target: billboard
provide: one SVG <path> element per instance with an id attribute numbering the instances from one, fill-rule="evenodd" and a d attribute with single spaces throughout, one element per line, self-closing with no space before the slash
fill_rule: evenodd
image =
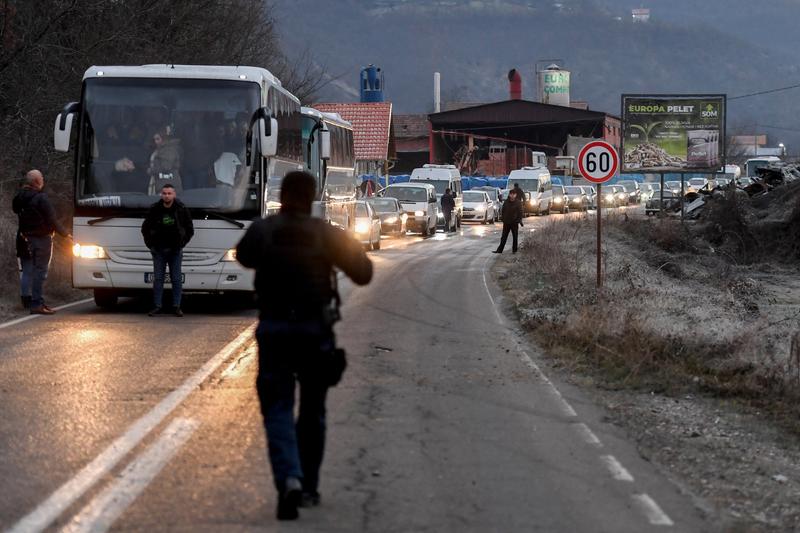
<path id="1" fill-rule="evenodd" d="M 622 172 L 717 172 L 725 164 L 725 123 L 726 95 L 622 95 Z"/>

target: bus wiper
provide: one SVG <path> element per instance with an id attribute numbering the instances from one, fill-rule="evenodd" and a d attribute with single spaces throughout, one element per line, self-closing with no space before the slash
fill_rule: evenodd
<path id="1" fill-rule="evenodd" d="M 239 221 L 229 217 L 221 213 L 211 210 L 206 209 L 202 209 L 202 212 L 207 216 L 211 216 L 216 218 L 230 223 L 236 226 L 241 229 L 245 228 L 245 224 Z"/>
<path id="2" fill-rule="evenodd" d="M 116 218 L 118 218 L 122 215 L 111 215 L 109 216 L 104 216 L 99 218 L 88 220 L 87 223 L 89 225 L 93 225 L 106 221 Z"/>

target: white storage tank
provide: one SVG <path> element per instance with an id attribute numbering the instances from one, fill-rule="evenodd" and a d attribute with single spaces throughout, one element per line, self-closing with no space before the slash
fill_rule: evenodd
<path id="1" fill-rule="evenodd" d="M 570 107 L 570 72 L 560 68 L 557 64 L 552 64 L 547 67 L 537 72 L 537 82 L 539 93 L 539 102 L 547 104 Z"/>

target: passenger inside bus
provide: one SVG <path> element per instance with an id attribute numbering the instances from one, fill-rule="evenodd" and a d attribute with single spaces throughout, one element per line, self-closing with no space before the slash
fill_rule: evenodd
<path id="1" fill-rule="evenodd" d="M 152 137 L 155 147 L 150 157 L 148 171 L 149 178 L 148 194 L 152 196 L 158 194 L 164 184 L 171 183 L 179 195 L 183 190 L 180 167 L 181 167 L 182 151 L 179 139 L 172 135 L 172 128 L 168 126 L 161 126 Z"/>

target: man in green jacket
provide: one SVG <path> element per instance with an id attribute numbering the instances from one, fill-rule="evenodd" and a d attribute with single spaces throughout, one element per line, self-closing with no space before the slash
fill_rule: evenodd
<path id="1" fill-rule="evenodd" d="M 172 289 L 173 314 L 179 317 L 184 315 L 180 307 L 182 291 L 182 251 L 194 235 L 194 230 L 190 210 L 177 198 L 174 186 L 168 183 L 162 186 L 159 201 L 151 205 L 141 229 L 145 244 L 151 252 L 154 266 L 153 285 L 153 299 L 154 307 L 148 315 L 153 316 L 163 314 L 162 298 L 167 266 L 169 270 Z"/>

